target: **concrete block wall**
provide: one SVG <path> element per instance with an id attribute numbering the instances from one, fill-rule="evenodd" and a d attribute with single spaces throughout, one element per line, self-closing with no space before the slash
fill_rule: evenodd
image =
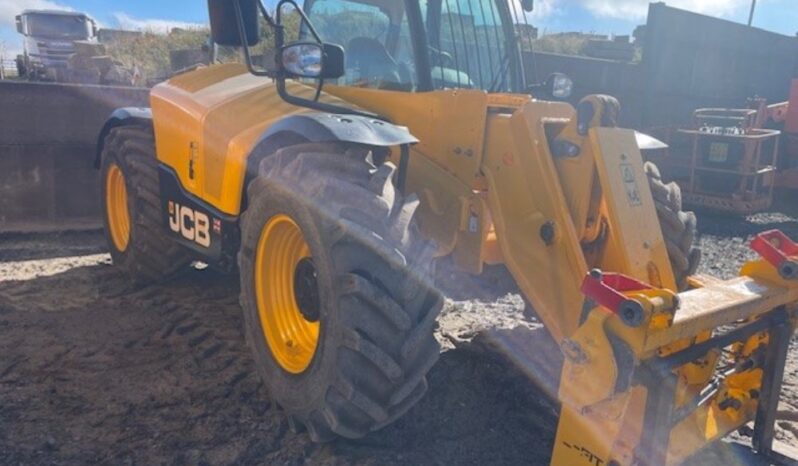
<path id="1" fill-rule="evenodd" d="M 148 89 L 2 81 L 0 85 L 0 210 L 0 233 L 68 230 L 101 227 L 99 175 L 93 166 L 97 138 L 103 124 L 114 109 L 119 107 L 148 105 Z"/>

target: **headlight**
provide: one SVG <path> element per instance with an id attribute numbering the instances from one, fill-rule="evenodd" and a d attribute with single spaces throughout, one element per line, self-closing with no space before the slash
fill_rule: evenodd
<path id="1" fill-rule="evenodd" d="M 557 99 L 567 99 L 572 95 L 573 87 L 573 82 L 567 75 L 560 73 L 555 73 L 549 77 L 548 81 L 550 84 L 550 92 L 551 96 Z"/>

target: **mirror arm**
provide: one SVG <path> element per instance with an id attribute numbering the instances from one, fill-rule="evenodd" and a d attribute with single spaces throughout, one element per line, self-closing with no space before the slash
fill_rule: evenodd
<path id="1" fill-rule="evenodd" d="M 246 28 L 243 17 L 243 14 L 239 0 L 233 0 L 241 43 L 244 51 L 245 61 L 249 72 L 255 76 L 264 77 L 273 77 L 274 73 L 267 71 L 255 69 L 250 51 Z"/>
<path id="2" fill-rule="evenodd" d="M 276 8 L 276 24 L 281 25 L 282 8 L 285 4 L 289 4 L 293 6 L 296 12 L 300 15 L 301 19 L 300 24 L 305 23 L 318 44 L 324 43 L 323 42 L 320 36 L 307 16 L 301 7 L 297 4 L 295 0 L 281 0 L 278 4 Z"/>
<path id="3" fill-rule="evenodd" d="M 318 84 L 314 98 L 314 102 L 318 102 L 322 93 L 324 84 L 324 79 L 319 79 L 319 84 Z"/>
<path id="4" fill-rule="evenodd" d="M 277 80 L 277 87 L 278 95 L 289 104 L 304 107 L 323 112 L 336 114 L 360 116 L 379 120 L 389 122 L 387 119 L 376 114 L 355 109 L 322 102 L 314 101 L 294 96 L 288 93 L 286 87 L 284 78 Z"/>
<path id="5" fill-rule="evenodd" d="M 263 2 L 259 0 L 258 2 L 258 6 L 261 12 L 261 13 L 269 25 L 273 28 L 277 27 L 277 24 L 272 16 L 270 15 Z"/>

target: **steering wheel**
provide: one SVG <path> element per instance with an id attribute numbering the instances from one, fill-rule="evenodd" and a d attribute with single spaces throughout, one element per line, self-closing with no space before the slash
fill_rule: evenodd
<path id="1" fill-rule="evenodd" d="M 439 50 L 431 46 L 428 46 L 430 52 L 431 60 L 433 66 L 437 66 L 446 68 L 450 68 L 454 65 L 454 61 L 453 56 L 449 53 L 445 51 Z"/>

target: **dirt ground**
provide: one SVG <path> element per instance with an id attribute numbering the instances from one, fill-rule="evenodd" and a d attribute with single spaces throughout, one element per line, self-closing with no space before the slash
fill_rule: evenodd
<path id="1" fill-rule="evenodd" d="M 553 442 L 557 411 L 543 388 L 554 378 L 555 369 L 518 367 L 518 354 L 557 352 L 537 324 L 523 317 L 523 300 L 503 284 L 502 271 L 493 271 L 481 282 L 443 271 L 449 297 L 437 332 L 445 350 L 431 374 L 428 396 L 396 424 L 360 440 L 314 445 L 303 432 L 293 432 L 258 380 L 243 337 L 237 279 L 207 270 L 190 270 L 166 284 L 136 290 L 113 270 L 100 233 L 76 233 L 28 237 L 0 236 L 0 464 L 270 464 L 373 465 L 437 464 L 546 465 Z M 739 220 L 702 215 L 700 235 L 704 256 L 702 271 L 728 279 L 751 253 L 746 249 L 749 236 L 758 231 L 777 227 L 798 238 L 798 219 L 782 214 L 762 214 Z M 754 464 L 751 459 L 726 445 L 695 459 L 693 464 Z M 783 399 L 785 409 L 798 410 L 798 355 L 794 351 L 788 364 Z M 798 428 L 782 422 L 778 434 L 780 441 L 798 447 Z M 515 331 L 479 333 L 487 328 L 511 329 Z"/>

